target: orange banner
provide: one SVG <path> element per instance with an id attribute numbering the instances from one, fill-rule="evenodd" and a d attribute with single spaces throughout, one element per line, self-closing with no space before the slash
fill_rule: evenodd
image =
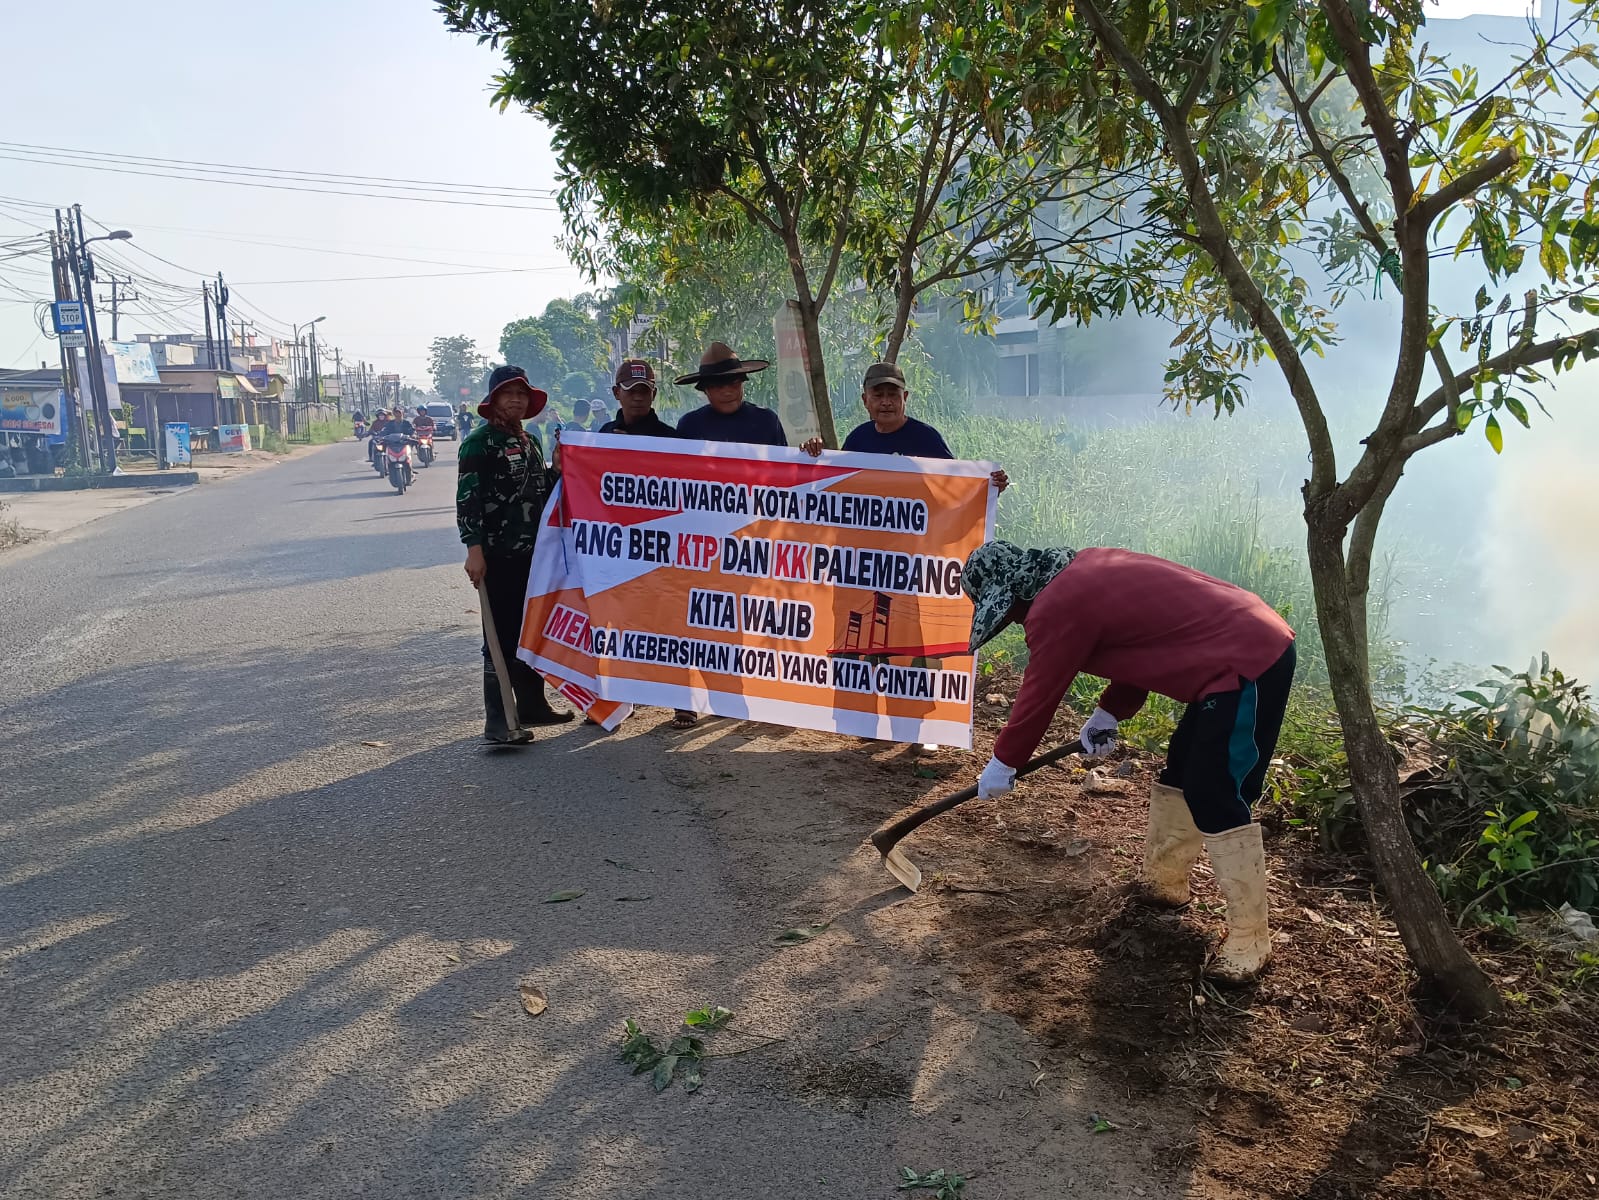
<path id="1" fill-rule="evenodd" d="M 562 479 L 547 508 L 530 575 L 520 654 L 530 665 L 603 701 L 642 703 L 889 740 L 969 747 L 975 660 L 966 653 L 972 609 L 959 584 L 964 561 L 992 533 L 995 494 L 988 464 L 831 452 L 816 460 L 795 449 L 566 432 L 561 449 Z"/>

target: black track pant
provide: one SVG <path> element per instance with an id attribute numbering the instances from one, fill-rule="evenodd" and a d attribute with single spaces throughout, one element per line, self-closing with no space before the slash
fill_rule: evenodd
<path id="1" fill-rule="evenodd" d="M 500 556 L 486 555 L 487 569 L 483 580 L 501 651 L 508 666 L 516 664 L 528 580 L 531 564 L 531 554 L 523 556 Z M 485 631 L 482 649 L 485 673 L 492 673 L 493 669 Z"/>
<path id="2" fill-rule="evenodd" d="M 1239 689 L 1208 695 L 1187 706 L 1170 741 L 1167 760 L 1159 782 L 1181 789 L 1197 827 L 1202 833 L 1215 834 L 1250 824 L 1252 806 L 1259 798 L 1282 725 L 1296 665 L 1296 651 L 1292 642 L 1277 662 L 1256 680 L 1239 679 Z"/>

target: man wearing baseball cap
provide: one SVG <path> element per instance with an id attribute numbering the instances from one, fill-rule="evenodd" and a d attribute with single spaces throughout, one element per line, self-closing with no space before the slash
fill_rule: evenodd
<path id="1" fill-rule="evenodd" d="M 619 363 L 614 376 L 612 393 L 619 406 L 618 415 L 600 427 L 597 432 L 669 438 L 678 438 L 680 433 L 655 413 L 653 405 L 657 390 L 653 369 L 648 362 L 640 359 L 627 359 Z M 674 713 L 672 725 L 678 729 L 693 728 L 699 717 L 694 711 L 678 709 Z"/>
<path id="2" fill-rule="evenodd" d="M 863 379 L 862 402 L 870 419 L 852 430 L 841 447 L 845 451 L 948 460 L 955 458 L 939 432 L 932 426 L 909 416 L 906 411 L 908 392 L 903 371 L 896 363 L 880 362 L 869 366 Z M 814 456 L 819 455 L 824 447 L 820 438 L 811 438 L 801 448 Z M 1002 469 L 992 473 L 992 479 L 1001 492 L 1008 486 L 1008 477 Z"/>
<path id="3" fill-rule="evenodd" d="M 617 417 L 602 424 L 596 432 L 674 438 L 679 436 L 676 430 L 657 415 L 653 407 L 657 389 L 654 372 L 649 363 L 640 359 L 626 359 L 618 365 L 614 376 L 612 394 L 619 407 Z"/>

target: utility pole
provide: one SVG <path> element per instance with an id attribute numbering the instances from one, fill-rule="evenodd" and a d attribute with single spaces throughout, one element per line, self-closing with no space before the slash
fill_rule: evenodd
<path id="1" fill-rule="evenodd" d="M 65 345 L 60 345 L 63 393 L 72 400 L 74 442 L 80 466 L 88 467 L 87 431 L 79 385 L 74 366 L 74 355 Z M 74 298 L 71 279 L 69 241 L 59 208 L 56 212 L 57 229 L 50 236 L 54 293 L 57 301 L 70 301 Z"/>
<path id="2" fill-rule="evenodd" d="M 119 341 L 119 312 L 121 301 L 141 299 L 137 291 L 132 291 L 133 283 L 132 278 L 120 279 L 113 275 L 109 279 L 111 291 L 112 342 Z M 130 289 L 125 291 L 120 289 Z"/>
<path id="3" fill-rule="evenodd" d="M 108 475 L 117 471 L 114 441 L 114 427 L 111 422 L 105 382 L 103 354 L 99 338 L 92 286 L 94 277 L 93 257 L 86 251 L 81 206 L 75 204 L 73 211 L 76 228 L 80 278 L 80 297 L 85 305 L 89 329 L 88 365 L 89 381 L 95 401 L 97 423 L 100 433 L 101 463 Z"/>
<path id="4" fill-rule="evenodd" d="M 218 366 L 216 351 L 213 339 L 211 294 L 209 282 L 202 281 L 202 286 L 204 301 L 204 310 L 207 363 L 208 368 L 215 370 Z"/>
<path id="5" fill-rule="evenodd" d="M 217 275 L 215 297 L 217 316 L 217 324 L 222 344 L 222 362 L 224 370 L 233 371 L 227 312 L 229 293 L 220 270 Z"/>
<path id="6" fill-rule="evenodd" d="M 336 346 L 333 351 L 335 359 L 335 375 L 339 385 L 339 395 L 336 399 L 336 412 L 342 414 L 343 409 L 342 402 L 344 395 L 345 385 L 342 367 L 342 350 Z"/>
<path id="7" fill-rule="evenodd" d="M 309 359 L 311 375 L 313 402 L 320 406 L 321 400 L 321 383 L 315 330 L 316 322 L 312 322 L 310 329 L 309 344 Z"/>

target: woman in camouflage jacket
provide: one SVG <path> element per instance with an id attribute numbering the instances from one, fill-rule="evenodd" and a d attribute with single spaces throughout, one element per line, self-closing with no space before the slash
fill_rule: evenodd
<path id="1" fill-rule="evenodd" d="M 541 513 L 555 482 L 555 472 L 545 465 L 539 446 L 523 429 L 522 421 L 544 409 L 548 394 L 530 385 L 522 367 L 502 366 L 492 372 L 488 394 L 477 410 L 486 421 L 460 442 L 456 521 L 467 553 L 464 569 L 475 587 L 484 588 L 503 656 L 511 675 L 519 725 L 526 727 L 570 722 L 574 713 L 554 711 L 546 697 L 541 676 L 517 657 L 528 576 Z M 485 633 L 483 652 L 484 739 L 501 744 L 513 739 Z"/>

